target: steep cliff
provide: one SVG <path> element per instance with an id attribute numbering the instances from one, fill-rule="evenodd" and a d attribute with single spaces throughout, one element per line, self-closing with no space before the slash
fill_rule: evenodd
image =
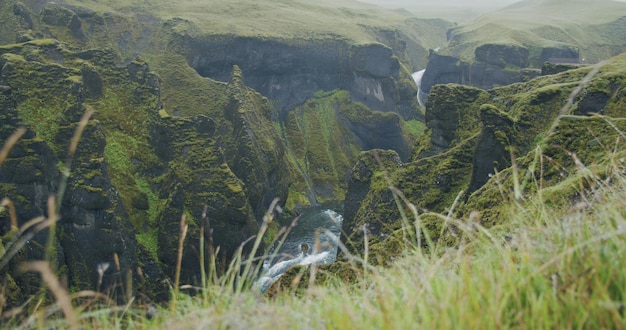
<path id="1" fill-rule="evenodd" d="M 167 3 L 60 1 L 1 1 L 0 6 L 0 45 L 1 141 L 21 125 L 28 131 L 0 169 L 1 193 L 15 202 L 19 224 L 47 213 L 46 196 L 63 192 L 62 173 L 70 172 L 60 211 L 61 219 L 53 234 L 58 272 L 66 274 L 70 288 L 109 290 L 122 300 L 141 291 L 146 299 L 162 299 L 168 292 L 165 280 L 174 276 L 182 216 L 189 226 L 183 252 L 182 281 L 195 284 L 200 273 L 199 245 L 201 229 L 205 228 L 206 241 L 219 246 L 218 265 L 226 265 L 240 244 L 257 233 L 259 219 L 275 197 L 288 212 L 318 202 L 342 200 L 345 195 L 349 171 L 361 151 L 376 148 L 393 149 L 404 160 L 410 159 L 410 146 L 420 131 L 421 114 L 415 99 L 416 89 L 408 73 L 426 62 L 426 49 L 440 42 L 449 23 L 437 20 L 419 20 L 403 14 L 365 10 L 360 7 L 336 8 L 336 4 L 313 5 L 299 1 L 244 3 L 233 4 L 206 0 L 215 7 L 197 9 L 194 2 L 182 2 L 174 10 Z M 45 231 L 37 234 L 0 272 L 11 276 L 12 306 L 40 287 L 34 276 L 17 272 L 20 261 L 43 258 L 50 235 Z M 87 107 L 94 110 L 70 169 L 63 167 L 67 146 L 81 116 Z M 0 211 L 2 242 L 10 248 L 10 213 L 4 207 Z M 271 9 L 288 11 L 270 24 L 259 15 Z M 302 22 L 310 22 L 309 29 L 300 29 Z M 229 19 L 239 22 L 232 27 Z"/>
<path id="2" fill-rule="evenodd" d="M 6 139 L 16 128 L 24 126 L 28 128 L 26 136 L 11 152 L 5 165 L 0 169 L 3 195 L 14 201 L 20 226 L 32 219 L 48 213 L 47 199 L 50 194 L 63 198 L 59 210 L 61 217 L 56 229 L 55 241 L 49 242 L 49 233 L 42 231 L 26 242 L 24 260 L 44 258 L 44 247 L 51 243 L 56 252 L 52 252 L 52 259 L 61 271 L 67 274 L 71 287 L 77 290 L 92 289 L 95 283 L 108 290 L 133 284 L 148 295 L 157 297 L 168 290 L 158 282 L 163 273 L 158 267 L 138 264 L 140 260 L 148 260 L 147 251 L 138 247 L 131 222 L 123 202 L 124 197 L 114 184 L 116 171 L 114 160 L 109 158 L 107 143 L 111 120 L 104 107 L 100 107 L 85 129 L 82 142 L 73 158 L 73 168 L 66 169 L 64 160 L 78 121 L 88 105 L 103 97 L 102 87 L 110 87 L 108 79 L 131 86 L 129 108 L 135 104 L 155 108 L 156 86 L 133 82 L 129 77 L 130 68 L 102 67 L 109 59 L 106 52 L 72 52 L 54 40 L 44 40 L 0 47 L 1 59 L 0 81 L 4 88 L 2 139 Z M 17 264 L 12 261 L 10 268 L 1 270 L 12 273 L 24 294 L 32 293 L 38 289 L 27 281 L 31 277 L 17 272 Z M 60 172 L 70 171 L 71 175 L 67 181 L 61 180 Z M 8 215 L 4 211 L 1 215 L 3 223 L 8 223 Z M 126 121 L 114 125 L 134 126 Z M 98 274 L 98 267 L 108 270 Z M 139 276 L 138 266 L 144 269 Z"/>
<path id="3" fill-rule="evenodd" d="M 367 225 L 372 262 L 388 261 L 395 248 L 408 235 L 400 230 L 406 220 L 400 212 L 411 215 L 410 209 L 398 205 L 391 188 L 396 187 L 405 199 L 399 205 L 410 202 L 419 210 L 424 228 L 428 228 L 434 239 L 451 239 L 450 229 L 439 216 L 432 216 L 429 212 L 449 212 L 457 218 L 466 219 L 474 209 L 483 210 L 479 217 L 482 225 L 491 226 L 505 218 L 498 207 L 509 194 L 501 192 L 515 189 L 513 180 L 519 180 L 517 189 L 532 190 L 539 184 L 543 187 L 555 186 L 552 197 L 546 197 L 549 202 L 568 203 L 576 199 L 568 185 L 559 185 L 564 173 L 584 164 L 597 164 L 590 171 L 602 177 L 603 166 L 609 166 L 612 157 L 623 152 L 620 141 L 623 130 L 625 80 L 622 75 L 626 69 L 626 56 L 621 55 L 610 60 L 575 97 L 572 107 L 561 113 L 572 92 L 590 71 L 589 67 L 570 70 L 559 74 L 539 78 L 526 83 L 512 85 L 486 91 L 463 85 L 438 85 L 433 87 L 426 110 L 427 132 L 418 142 L 413 161 L 403 163 L 385 163 L 385 176 L 371 154 L 364 157 L 355 168 L 348 186 L 344 224 L 344 230 L 349 233 L 346 241 L 358 254 L 363 248 L 363 226 Z M 513 177 L 512 159 L 516 159 L 517 176 Z M 593 112 L 606 117 L 590 117 Z"/>
<path id="4" fill-rule="evenodd" d="M 448 31 L 448 41 L 446 46 L 431 52 L 429 62 L 421 86 L 422 98 L 426 99 L 431 87 L 439 83 L 460 83 L 486 89 L 529 80 L 539 75 L 544 63 L 561 64 L 595 63 L 626 51 L 626 41 L 623 36 L 626 5 L 612 1 L 599 1 L 592 4 L 585 1 L 569 1 L 567 6 L 551 1 L 522 1 L 504 9 L 486 14 L 471 22 L 460 25 Z"/>

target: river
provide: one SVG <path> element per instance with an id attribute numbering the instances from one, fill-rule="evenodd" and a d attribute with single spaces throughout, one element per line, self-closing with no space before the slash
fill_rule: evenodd
<path id="1" fill-rule="evenodd" d="M 276 247 L 270 251 L 269 255 L 276 257 L 268 259 L 264 263 L 261 277 L 257 280 L 256 285 L 262 292 L 266 291 L 282 274 L 292 267 L 299 265 L 320 264 L 328 264 L 334 262 L 336 258 L 338 247 L 337 243 L 340 237 L 343 218 L 339 211 L 340 207 L 329 205 L 331 206 L 320 206 L 303 209 L 296 225 L 290 232 L 276 253 Z"/>
<path id="2" fill-rule="evenodd" d="M 260 277 L 255 284 L 263 293 L 290 268 L 298 265 L 321 264 L 328 264 L 334 262 L 336 258 L 343 219 L 342 215 L 338 212 L 341 208 L 336 205 L 321 205 L 300 210 L 301 214 L 296 225 L 291 231 L 276 253 L 277 246 L 270 250 L 270 257 L 264 262 Z M 417 98 L 420 105 L 424 107 L 421 95 L 421 82 L 425 69 L 411 74 L 418 88 Z"/>

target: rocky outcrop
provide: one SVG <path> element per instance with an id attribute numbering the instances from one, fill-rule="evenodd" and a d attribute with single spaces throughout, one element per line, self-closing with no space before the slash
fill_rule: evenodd
<path id="1" fill-rule="evenodd" d="M 624 4 L 611 1 L 597 1 L 591 8 L 583 1 L 572 2 L 555 12 L 555 3 L 543 1 L 526 0 L 484 15 L 480 18 L 452 28 L 447 32 L 448 44 L 435 52 L 431 51 L 430 59 L 421 84 L 422 99 L 426 99 L 431 87 L 438 83 L 459 83 L 487 89 L 530 80 L 538 76 L 539 70 L 543 68 L 543 74 L 552 74 L 580 63 L 596 63 L 626 51 L 626 44 L 621 36 L 624 29 Z M 543 67 L 546 62 L 551 63 L 549 67 Z"/>
<path id="2" fill-rule="evenodd" d="M 477 104 L 487 100 L 487 93 L 479 89 L 460 85 L 451 85 L 439 85 L 432 91 L 430 111 L 427 111 L 426 118 L 427 127 L 431 129 L 430 136 L 430 147 L 420 151 L 419 157 L 423 158 L 441 153 L 458 143 L 468 138 L 479 125 Z"/>
<path id="3" fill-rule="evenodd" d="M 350 91 L 351 98 L 355 101 L 363 103 L 375 110 L 396 112 L 408 118 L 414 118 L 417 114 L 413 99 L 402 99 L 400 94 L 404 88 L 415 94 L 415 89 L 407 72 L 401 71 L 399 61 L 388 47 L 382 44 L 353 45 L 343 40 L 322 39 L 318 40 L 266 40 L 255 38 L 220 36 L 214 36 L 195 38 L 180 36 L 177 41 L 185 51 L 189 65 L 202 75 L 220 81 L 228 81 L 233 65 L 237 65 L 246 77 L 246 84 L 271 100 L 281 109 L 282 117 L 288 112 L 314 96 L 316 92 L 338 89 Z"/>
<path id="4" fill-rule="evenodd" d="M 241 244 L 258 232 L 258 220 L 275 197 L 290 210 L 317 202 L 343 199 L 352 166 L 361 151 L 373 148 L 390 149 L 397 159 L 409 160 L 411 152 L 405 120 L 420 117 L 415 97 L 416 89 L 406 68 L 413 65 L 400 60 L 426 60 L 415 54 L 406 54 L 406 49 L 426 50 L 397 29 L 372 29 L 371 36 L 359 42 L 349 38 L 308 37 L 278 38 L 213 34 L 181 18 L 162 20 L 143 11 L 126 13 L 51 2 L 18 2 L 13 0 L 0 2 L 0 41 L 0 85 L 3 140 L 18 126 L 28 127 L 27 133 L 0 170 L 1 194 L 15 199 L 20 224 L 31 218 L 47 214 L 46 196 L 66 188 L 60 210 L 62 218 L 54 235 L 59 273 L 65 274 L 72 289 L 112 290 L 122 300 L 139 292 L 148 299 L 162 299 L 168 295 L 164 280 L 175 276 L 181 220 L 184 216 L 189 228 L 182 253 L 182 282 L 200 283 L 200 236 L 204 227 L 205 241 L 219 248 L 218 265 L 227 265 Z M 16 265 L 23 260 L 42 259 L 49 234 L 40 232 L 3 271 L 17 297 L 39 286 L 36 276 L 17 274 Z M 67 146 L 85 108 L 95 109 L 70 169 L 64 168 Z M 0 220 L 8 222 L 10 215 L 2 210 Z M 67 169 L 71 174 L 67 182 L 60 180 Z M 13 233 L 11 228 L 2 228 L 0 234 Z M 142 58 L 151 58 L 153 67 Z"/>
<path id="5" fill-rule="evenodd" d="M 529 51 L 526 47 L 517 45 L 497 44 L 485 44 L 475 48 L 473 60 L 463 60 L 459 57 L 441 54 L 431 50 L 428 65 L 423 77 L 420 92 L 423 99 L 427 99 L 430 89 L 437 84 L 454 83 L 468 85 L 484 89 L 507 85 L 530 80 L 540 75 L 540 69 L 532 69 Z M 560 60 L 552 55 L 560 55 L 577 60 L 579 55 L 574 49 L 567 47 L 561 48 L 549 47 L 542 49 L 541 59 L 547 56 L 544 62 Z"/>
<path id="6" fill-rule="evenodd" d="M 140 57 L 122 67 L 112 51 L 94 50 L 73 52 L 62 48 L 68 46 L 53 40 L 35 40 L 1 49 L 3 112 L 6 116 L 3 139 L 21 124 L 29 127 L 28 137 L 33 143 L 17 146 L 0 173 L 3 196 L 19 196 L 18 215 L 23 220 L 46 214 L 46 196 L 59 190 L 61 161 L 85 106 L 93 107 L 96 111 L 85 132 L 74 161 L 61 210 L 62 220 L 56 234 L 59 268 L 67 273 L 70 286 L 79 289 L 95 289 L 124 288 L 124 294 L 133 294 L 127 287 L 131 283 L 153 300 L 168 295 L 162 279 L 174 276 L 180 236 L 180 224 L 183 214 L 189 227 L 183 251 L 181 278 L 186 283 L 197 281 L 200 273 L 199 246 L 201 227 L 205 228 L 206 241 L 219 248 L 218 263 L 227 263 L 241 244 L 258 232 L 258 220 L 271 200 L 277 197 L 287 202 L 295 192 L 299 172 L 312 177 L 316 194 L 332 200 L 343 197 L 340 184 L 348 172 L 351 152 L 374 146 L 399 147 L 407 157 L 408 147 L 401 130 L 401 118 L 395 113 L 373 112 L 363 104 L 350 101 L 347 92 L 325 101 L 336 129 L 328 130 L 333 141 L 313 138 L 304 153 L 306 168 L 304 173 L 287 154 L 285 136 L 308 138 L 312 132 L 321 132 L 305 125 L 282 137 L 271 122 L 272 108 L 268 99 L 247 87 L 246 79 L 238 67 L 234 67 L 230 80 L 224 87 L 225 96 L 221 116 L 214 118 L 203 115 L 188 117 L 172 116 L 161 108 L 161 80 Z M 37 281 L 14 276 L 16 287 L 24 287 L 23 294 L 29 293 L 26 281 L 37 287 Z M 35 249 L 21 260 L 41 259 L 44 251 Z M 37 246 L 45 246 L 49 236 L 43 233 L 31 242 Z M 8 271 L 15 272 L 17 258 Z M 315 118 L 308 123 L 320 124 Z M 8 213 L 1 216 L 8 222 Z M 307 110 L 319 109 L 317 104 Z M 346 140 L 349 133 L 356 137 Z"/>
<path id="7" fill-rule="evenodd" d="M 385 228 L 385 221 L 379 217 L 372 217 L 375 213 L 370 210 L 362 210 L 361 206 L 365 203 L 374 181 L 374 176 L 384 171 L 394 171 L 402 166 L 402 162 L 396 153 L 383 150 L 372 150 L 360 154 L 352 170 L 352 174 L 348 183 L 348 189 L 344 203 L 344 214 L 343 231 L 349 235 L 342 235 L 341 240 L 356 251 L 360 251 L 359 247 L 363 247 L 363 238 L 365 233 L 376 236 L 380 239 L 382 235 L 389 234 L 389 228 Z M 393 197 L 390 191 L 387 191 L 377 197 L 377 202 L 382 204 L 389 205 L 393 202 Z"/>
<path id="8" fill-rule="evenodd" d="M 530 180 L 541 180 L 544 187 L 557 184 L 562 180 L 565 169 L 573 170 L 576 166 L 606 161 L 602 146 L 612 145 L 622 129 L 624 113 L 622 92 L 624 81 L 619 77 L 626 68 L 624 55 L 611 60 L 609 65 L 592 79 L 575 99 L 570 114 L 556 121 L 563 105 L 590 69 L 581 68 L 539 78 L 526 83 L 507 86 L 486 91 L 463 85 L 436 85 L 432 89 L 426 111 L 428 131 L 418 142 L 412 161 L 396 166 L 386 165 L 389 181 L 382 175 L 373 175 L 377 167 L 360 165 L 354 168 L 346 199 L 344 229 L 348 234 L 346 244 L 357 254 L 362 253 L 363 227 L 365 219 L 370 223 L 366 229 L 372 228 L 368 234 L 371 262 L 380 259 L 387 260 L 398 247 L 413 239 L 399 228 L 414 221 L 405 201 L 413 204 L 421 215 L 422 226 L 438 239 L 450 239 L 451 235 L 438 237 L 450 228 L 442 227 L 441 217 L 428 215 L 430 211 L 446 214 L 451 206 L 456 205 L 453 214 L 457 219 L 467 217 L 476 209 L 483 210 L 479 219 L 483 225 L 490 226 L 503 219 L 499 205 L 503 203 L 503 193 L 513 189 L 511 163 L 511 157 L 515 157 L 521 189 L 534 189 Z M 391 187 L 397 188 L 406 199 L 398 206 L 394 201 Z M 614 126 L 600 118 L 589 117 L 592 112 L 614 117 Z M 544 157 L 544 168 L 538 173 L 538 157 Z M 554 130 L 548 137 L 546 133 L 552 126 Z M 543 156 L 536 154 L 538 144 Z"/>
<path id="9" fill-rule="evenodd" d="M 72 167 L 66 170 L 63 159 L 83 111 L 85 98 L 80 69 L 43 62 L 44 57 L 33 59 L 40 50 L 38 44 L 19 44 L 3 55 L 0 81 L 7 86 L 0 111 L 3 117 L 2 141 L 19 126 L 28 126 L 28 133 L 11 152 L 7 161 L 0 170 L 3 196 L 14 200 L 19 226 L 36 217 L 48 215 L 48 195 L 63 197 L 59 210 L 60 219 L 57 225 L 55 240 L 50 242 L 47 230 L 37 233 L 21 250 L 21 257 L 10 262 L 9 268 L 1 270 L 12 275 L 24 295 L 32 293 L 39 288 L 30 275 L 24 275 L 17 271 L 17 260 L 38 260 L 48 258 L 54 261 L 60 272 L 67 274 L 68 283 L 74 290 L 97 289 L 105 291 L 125 289 L 134 290 L 144 286 L 145 281 L 157 281 L 164 275 L 160 270 L 152 268 L 141 273 L 138 258 L 145 258 L 138 249 L 133 229 L 118 191 L 112 184 L 105 155 L 106 129 L 96 120 L 92 120 L 86 127 L 79 147 L 72 159 Z M 167 290 L 163 285 L 151 285 L 152 291 L 143 293 L 154 297 Z M 52 256 L 42 248 L 52 243 L 54 248 Z M 69 180 L 63 180 L 60 172 L 71 172 Z M 44 53 L 57 45 L 51 43 L 43 47 Z M 2 223 L 8 223 L 7 214 L 2 213 Z M 31 72 L 41 72 L 39 76 L 27 75 Z M 125 299 L 125 295 L 119 294 L 120 299 Z"/>
<path id="10" fill-rule="evenodd" d="M 261 210 L 268 199 L 278 196 L 286 198 L 289 173 L 280 152 L 282 141 L 269 122 L 269 103 L 257 93 L 251 91 L 235 77 L 231 84 L 231 102 L 224 108 L 226 120 L 215 121 L 208 117 L 175 118 L 160 110 L 160 80 L 142 60 L 136 60 L 121 68 L 108 51 L 72 52 L 65 50 L 60 61 L 58 49 L 66 46 L 52 40 L 25 43 L 2 49 L 0 80 L 2 86 L 2 139 L 6 139 L 18 126 L 27 126 L 29 131 L 0 170 L 2 195 L 14 199 L 21 225 L 29 219 L 47 214 L 47 195 L 56 193 L 66 187 L 56 237 L 59 269 L 66 272 L 70 286 L 77 289 L 122 289 L 131 296 L 130 285 L 152 299 L 162 298 L 168 294 L 163 279 L 174 276 L 180 229 L 180 217 L 185 215 L 190 228 L 184 251 L 182 278 L 191 283 L 199 274 L 198 245 L 200 228 L 205 220 L 207 239 L 221 247 L 219 258 L 227 262 L 240 244 L 258 231 L 255 208 Z M 66 183 L 60 180 L 67 148 L 86 105 L 97 110 L 87 126 L 70 169 L 71 176 Z M 13 261 L 3 272 L 15 273 L 18 260 L 42 259 L 48 236 L 42 231 L 24 248 L 31 253 Z M 31 292 L 23 276 L 12 277 L 25 295 Z M 9 223 L 8 213 L 1 213 L 3 223 Z M 3 228 L 3 234 L 11 228 Z"/>

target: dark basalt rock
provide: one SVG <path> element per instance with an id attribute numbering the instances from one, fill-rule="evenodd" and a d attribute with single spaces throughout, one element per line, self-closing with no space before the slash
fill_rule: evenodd
<path id="1" fill-rule="evenodd" d="M 82 82 L 73 78 L 82 69 L 70 68 L 55 63 L 49 64 L 29 61 L 18 57 L 6 58 L 0 78 L 6 85 L 0 97 L 0 114 L 2 125 L 0 129 L 0 140 L 4 140 L 20 126 L 30 127 L 27 132 L 12 150 L 6 163 L 0 169 L 0 193 L 14 200 L 20 225 L 33 218 L 48 215 L 48 196 L 56 194 L 64 188 L 65 192 L 59 214 L 61 218 L 57 225 L 55 249 L 57 255 L 54 259 L 59 270 L 67 275 L 69 287 L 78 290 L 103 290 L 124 300 L 121 289 L 131 284 L 142 284 L 143 276 L 139 270 L 137 244 L 134 231 L 118 192 L 111 182 L 103 151 L 107 143 L 105 130 L 98 121 L 92 119 L 86 127 L 73 159 L 69 180 L 62 182 L 60 171 L 66 171 L 63 159 L 77 127 L 77 122 L 84 111 L 82 102 L 87 98 L 96 97 L 102 93 L 102 80 L 95 67 L 83 66 L 82 72 L 88 77 L 89 88 L 83 88 Z M 16 266 L 19 261 L 44 259 L 44 248 L 48 243 L 48 231 L 44 230 L 35 235 L 2 272 L 9 273 L 21 290 L 21 298 L 12 302 L 16 303 L 40 287 L 35 275 L 18 272 Z M 34 121 L 23 121 L 21 116 L 37 115 L 37 109 L 24 107 L 23 103 L 35 98 L 48 96 L 49 102 L 55 102 L 55 95 L 64 95 L 62 108 L 54 109 L 63 114 L 58 116 L 48 125 Z M 24 81 L 20 71 L 32 70 L 39 73 Z M 149 286 L 141 285 L 146 289 L 166 291 L 164 283 Z M 8 223 L 7 214 L 1 214 L 0 219 L 3 223 Z M 151 269 L 151 278 L 160 277 L 155 269 Z M 148 296 L 153 294 L 144 290 Z"/>
<path id="2" fill-rule="evenodd" d="M 477 127 L 478 121 L 472 114 L 477 111 L 476 107 L 471 107 L 470 104 L 482 98 L 486 98 L 487 94 L 483 91 L 479 89 L 467 86 L 449 84 L 451 85 L 439 85 L 433 90 L 430 101 L 431 102 L 430 109 L 426 114 L 426 121 L 427 125 L 431 130 L 430 140 L 432 145 L 431 149 L 424 151 L 420 157 L 425 157 L 439 153 L 450 148 L 453 142 L 459 142 L 463 137 L 462 132 L 459 127 L 470 129 Z"/>
<path id="3" fill-rule="evenodd" d="M 410 148 L 406 139 L 403 135 L 400 126 L 400 116 L 388 116 L 384 117 L 380 116 L 375 120 L 365 122 L 345 120 L 347 127 L 356 137 L 359 144 L 363 150 L 381 149 L 382 150 L 393 150 L 398 153 L 401 159 L 406 161 L 409 157 L 410 153 Z"/>
<path id="4" fill-rule="evenodd" d="M 475 49 L 475 57 L 476 61 L 500 67 L 505 67 L 507 64 L 522 68 L 529 66 L 529 52 L 527 48 L 517 45 L 484 44 Z"/>
<path id="5" fill-rule="evenodd" d="M 13 8 L 13 12 L 15 15 L 20 17 L 24 23 L 26 29 L 32 29 L 33 27 L 33 20 L 31 16 L 31 14 L 29 10 L 23 3 L 19 2 L 18 2 L 14 4 Z"/>
<path id="6" fill-rule="evenodd" d="M 48 24 L 54 26 L 66 26 L 70 25 L 73 20 L 78 17 L 71 9 L 63 7 L 62 5 L 54 3 L 47 3 L 43 8 L 40 14 L 40 18 L 43 23 Z"/>
<path id="7" fill-rule="evenodd" d="M 486 44 L 475 48 L 474 58 L 470 61 L 453 56 L 439 54 L 435 51 L 431 51 L 428 64 L 421 83 L 420 95 L 423 100 L 427 100 L 430 90 L 434 85 L 452 83 L 468 85 L 484 89 L 489 89 L 529 80 L 537 76 L 539 67 L 535 70 L 529 70 L 531 64 L 537 61 L 530 58 L 529 50 L 525 47 L 517 45 L 497 44 Z M 558 64 L 565 63 L 578 63 L 579 57 L 578 51 L 572 47 L 565 46 L 561 47 L 548 47 L 542 48 L 538 59 L 539 63 L 549 62 Z M 542 74 L 555 73 L 560 72 L 560 69 L 553 69 Z"/>
<path id="8" fill-rule="evenodd" d="M 486 183 L 494 173 L 494 169 L 499 171 L 510 166 L 510 155 L 507 149 L 512 144 L 516 137 L 515 134 L 514 120 L 509 115 L 492 105 L 487 104 L 480 107 L 480 113 L 482 125 L 480 136 L 473 155 L 472 172 L 471 180 L 465 195 L 467 197 Z"/>
<path id="9" fill-rule="evenodd" d="M 585 92 L 581 100 L 579 101 L 578 106 L 574 112 L 574 114 L 579 115 L 585 115 L 602 114 L 604 109 L 610 100 L 610 96 L 603 92 Z"/>
<path id="10" fill-rule="evenodd" d="M 385 226 L 379 217 L 372 216 L 375 212 L 368 211 L 360 208 L 364 206 L 366 199 L 371 191 L 373 181 L 375 174 L 380 174 L 383 169 L 386 171 L 394 171 L 401 167 L 402 163 L 397 153 L 387 150 L 374 150 L 370 151 L 362 152 L 352 170 L 352 175 L 348 183 L 348 188 L 344 205 L 344 219 L 342 227 L 342 231 L 348 235 L 341 235 L 341 240 L 345 244 L 353 251 L 362 251 L 364 230 L 371 236 L 378 237 L 385 231 L 381 229 Z M 386 204 L 393 202 L 393 197 L 390 191 L 386 190 L 376 197 L 377 203 Z"/>
<path id="11" fill-rule="evenodd" d="M 560 63 L 575 64 L 579 63 L 579 59 L 580 57 L 579 52 L 576 48 L 572 47 L 546 47 L 541 50 L 540 63 L 548 62 L 553 63 L 559 64 Z"/>
<path id="12" fill-rule="evenodd" d="M 229 81 L 232 65 L 237 65 L 246 76 L 246 84 L 271 100 L 276 101 L 283 114 L 302 104 L 320 90 L 326 91 L 341 89 L 350 91 L 352 99 L 380 111 L 393 111 L 410 118 L 415 117 L 416 111 L 410 100 L 399 99 L 400 82 L 398 78 L 401 73 L 399 63 L 389 48 L 381 44 L 352 45 L 340 40 L 294 40 L 290 41 L 266 40 L 255 38 L 219 36 L 200 38 L 181 37 L 189 65 L 202 75 L 221 81 Z"/>
<path id="13" fill-rule="evenodd" d="M 427 100 L 431 89 L 434 85 L 451 83 L 462 84 L 469 84 L 470 80 L 469 65 L 452 56 L 441 55 L 434 51 L 431 51 L 429 57 L 428 65 L 421 80 L 420 99 Z"/>
<path id="14" fill-rule="evenodd" d="M 29 128 L 0 171 L 0 196 L 15 196 L 20 222 L 47 214 L 47 196 L 65 188 L 55 243 L 59 268 L 72 290 L 103 290 L 123 299 L 121 288 L 131 283 L 151 300 L 168 295 L 162 279 L 174 276 L 182 215 L 186 217 L 189 228 L 183 251 L 182 277 L 184 283 L 198 283 L 200 227 L 206 225 L 205 238 L 221 248 L 218 263 L 226 266 L 241 243 L 258 232 L 258 220 L 275 197 L 284 202 L 301 179 L 282 137 L 274 124 L 323 91 L 342 90 L 341 105 L 327 107 L 329 117 L 338 122 L 328 136 L 333 140 L 311 146 L 301 157 L 314 165 L 306 169 L 318 174 L 311 191 L 332 199 L 343 195 L 351 163 L 360 148 L 395 149 L 388 158 L 395 164 L 409 158 L 410 150 L 400 117 L 418 118 L 414 86 L 397 57 L 408 48 L 401 40 L 390 40 L 393 49 L 381 43 L 356 44 L 346 40 L 288 40 L 181 33 L 170 24 L 192 24 L 173 18 L 162 31 L 173 57 L 183 55 L 197 73 L 226 83 L 209 82 L 217 86 L 209 92 L 226 93 L 208 109 L 184 109 L 193 116 L 181 117 L 161 102 L 161 80 L 136 53 L 161 44 L 145 34 L 149 27 L 135 34 L 131 20 L 116 13 L 99 13 L 88 8 L 45 2 L 16 4 L 12 9 L 22 24 L 15 29 L 23 43 L 0 48 L 0 138 L 6 139 L 18 126 Z M 39 286 L 36 276 L 17 275 L 14 265 L 19 261 L 42 258 L 48 235 L 44 230 L 5 271 L 25 295 Z M 89 106 L 96 111 L 87 125 L 69 170 L 65 168 L 66 151 L 81 117 Z M 87 34 L 92 41 L 120 50 L 136 60 L 122 60 L 114 49 L 84 49 Z M 397 38 L 397 31 L 380 32 L 377 41 Z M 319 117 L 312 116 L 313 127 L 299 127 L 308 132 L 320 127 Z M 139 15 L 151 27 L 159 24 L 156 19 Z M 66 183 L 61 176 L 68 170 L 70 175 Z M 39 31 L 21 31 L 27 25 Z M 0 220 L 8 222 L 7 215 L 2 213 Z M 275 103 L 283 113 L 273 111 Z"/>

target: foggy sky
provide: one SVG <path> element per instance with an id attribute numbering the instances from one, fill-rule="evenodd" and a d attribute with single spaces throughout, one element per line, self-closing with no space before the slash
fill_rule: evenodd
<path id="1" fill-rule="evenodd" d="M 472 7 L 482 7 L 497 8 L 504 7 L 510 4 L 520 1 L 521 0 L 475 0 L 471 1 L 463 0 L 358 0 L 356 1 L 371 3 L 385 7 L 394 7 L 392 8 L 408 7 L 413 8 L 421 6 L 430 6 L 445 7 L 449 6 Z"/>
<path id="2" fill-rule="evenodd" d="M 485 8 L 492 9 L 505 7 L 521 0 L 470 0 L 472 1 L 464 0 L 356 0 L 360 2 L 372 3 L 383 7 L 400 8 L 415 8 L 420 6 L 437 7 L 464 7 Z M 564 0 L 562 4 L 567 5 L 567 0 Z M 613 1 L 626 2 L 626 0 L 615 0 Z"/>

